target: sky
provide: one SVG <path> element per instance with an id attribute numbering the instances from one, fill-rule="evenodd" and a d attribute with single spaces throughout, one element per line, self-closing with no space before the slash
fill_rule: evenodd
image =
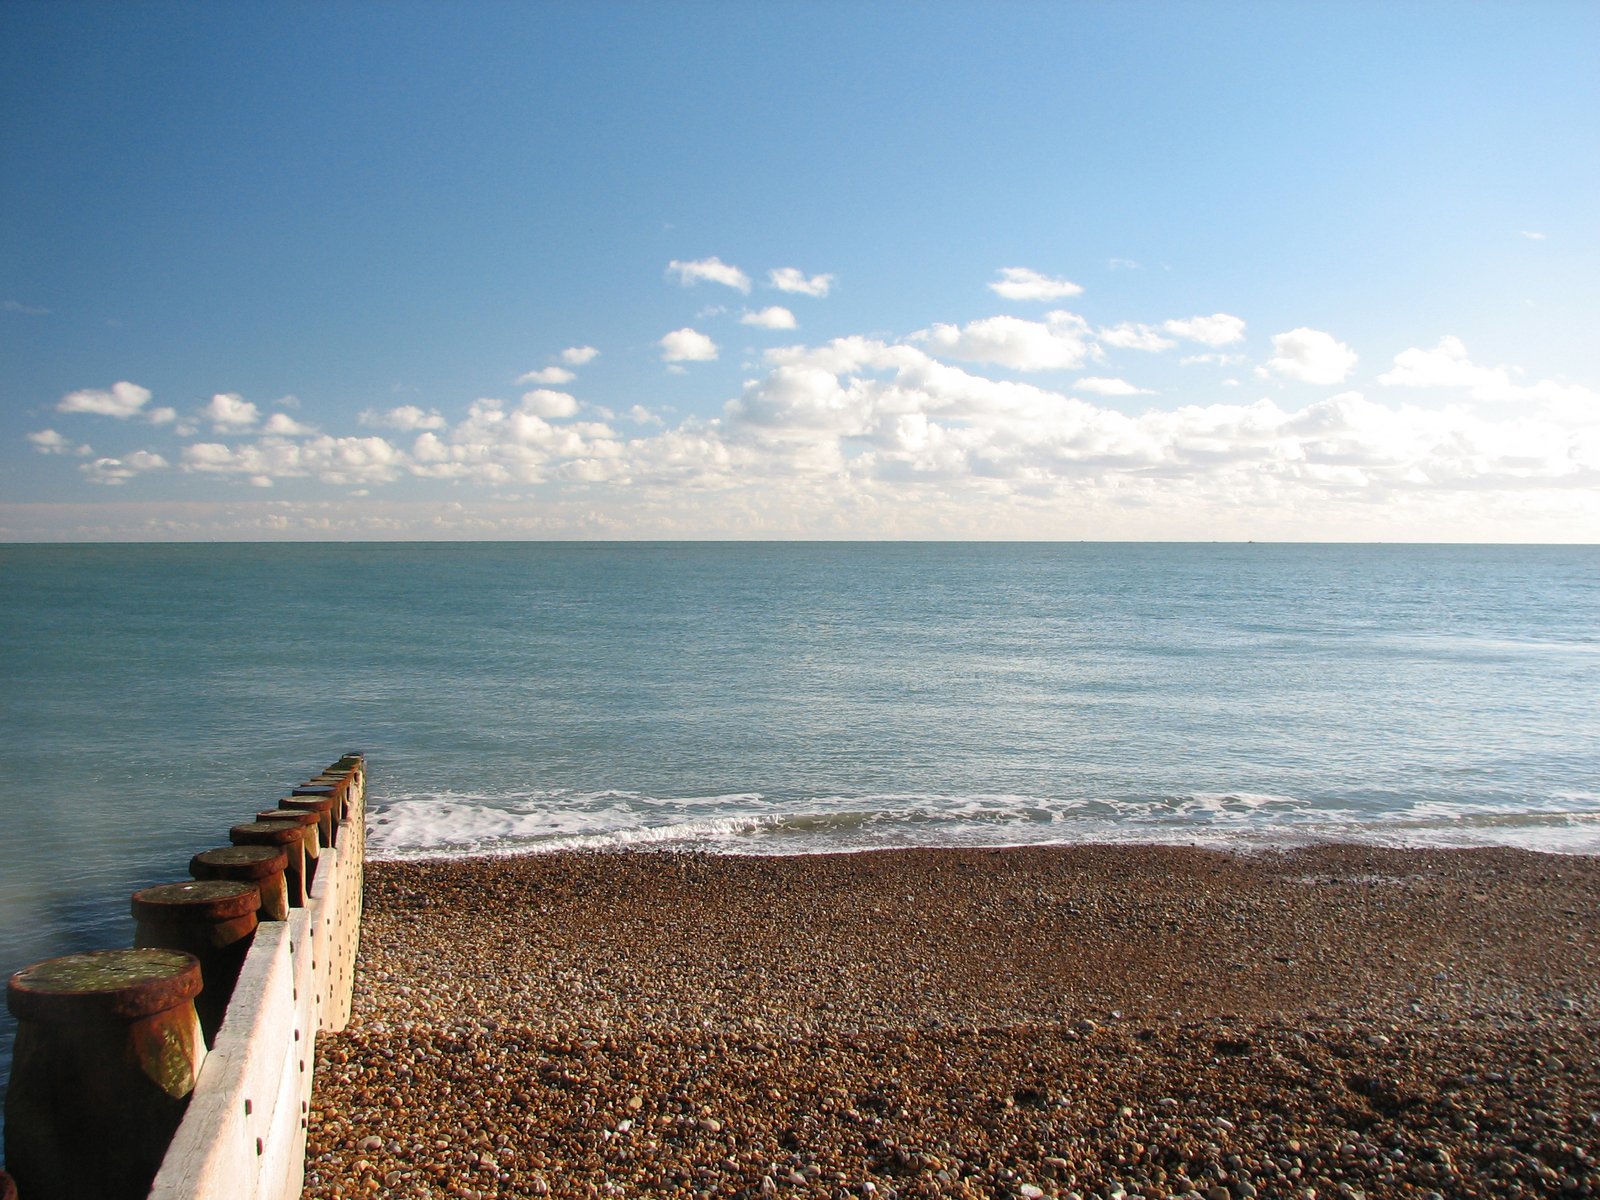
<path id="1" fill-rule="evenodd" d="M 0 5 L 0 541 L 653 538 L 840 538 L 1596 542 L 1600 534 L 1600 7 L 1591 3 L 679 3 L 6 3 Z"/>

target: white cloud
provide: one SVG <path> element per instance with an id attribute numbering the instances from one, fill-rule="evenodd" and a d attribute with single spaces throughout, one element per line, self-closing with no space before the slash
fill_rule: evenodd
<path id="1" fill-rule="evenodd" d="M 718 354 L 718 348 L 710 337 L 691 328 L 682 328 L 664 335 L 659 341 L 664 362 L 673 363 L 716 360 Z"/>
<path id="2" fill-rule="evenodd" d="M 169 464 L 161 455 L 140 449 L 122 458 L 102 457 L 79 467 L 92 482 L 108 486 L 118 486 L 140 474 L 167 468 Z"/>
<path id="3" fill-rule="evenodd" d="M 118 381 L 109 390 L 93 389 L 80 390 L 66 394 L 57 405 L 57 411 L 65 413 L 88 413 L 126 419 L 136 415 L 150 399 L 152 394 L 149 390 L 127 381 Z"/>
<path id="4" fill-rule="evenodd" d="M 523 394 L 521 405 L 522 411 L 544 418 L 567 418 L 576 414 L 579 406 L 575 398 L 569 394 L 546 389 L 540 389 Z"/>
<path id="5" fill-rule="evenodd" d="M 1103 327 L 1097 331 L 1099 340 L 1111 347 L 1156 352 L 1171 348 L 1176 342 L 1164 336 L 1156 329 L 1148 325 L 1125 322 L 1113 327 Z"/>
<path id="6" fill-rule="evenodd" d="M 1545 240 L 1547 235 L 1543 232 L 1523 230 L 1519 233 L 1523 238 L 1531 240 Z"/>
<path id="7" fill-rule="evenodd" d="M 1018 267 L 1006 267 L 999 270 L 1001 278 L 986 285 L 993 291 L 1006 299 L 1044 301 L 1055 300 L 1082 294 L 1083 289 L 1080 285 L 1064 279 L 1049 277 L 1031 269 Z"/>
<path id="8" fill-rule="evenodd" d="M 961 327 L 941 323 L 915 334 L 908 340 L 925 343 L 938 355 L 960 360 L 995 364 L 1021 371 L 1035 371 L 1076 368 L 1087 358 L 1097 356 L 1097 349 L 1089 338 L 1089 328 L 1082 318 L 1068 311 L 1048 313 L 1043 323 L 1009 316 L 984 318 Z"/>
<path id="9" fill-rule="evenodd" d="M 14 299 L 7 299 L 0 303 L 0 311 L 21 315 L 39 316 L 44 315 L 50 315 L 51 310 L 47 308 L 25 304 Z"/>
<path id="10" fill-rule="evenodd" d="M 788 330 L 797 328 L 796 318 L 790 310 L 781 306 L 771 306 L 758 311 L 747 312 L 739 318 L 741 324 L 776 330 Z"/>
<path id="11" fill-rule="evenodd" d="M 680 283 L 685 286 L 704 281 L 724 285 L 746 294 L 751 291 L 751 282 L 748 276 L 737 267 L 723 263 L 717 256 L 706 259 L 686 262 L 675 260 L 670 261 L 666 272 L 678 275 Z"/>
<path id="12" fill-rule="evenodd" d="M 574 372 L 558 366 L 551 366 L 528 372 L 517 378 L 516 383 L 520 385 L 533 384 L 550 384 L 559 385 L 569 383 L 577 377 Z"/>
<path id="13" fill-rule="evenodd" d="M 288 437 L 307 436 L 318 433 L 314 427 L 304 424 L 284 413 L 279 412 L 271 415 L 263 427 L 262 432 L 267 435 Z"/>
<path id="14" fill-rule="evenodd" d="M 1073 391 L 1085 391 L 1098 394 L 1112 396 L 1148 395 L 1156 394 L 1148 389 L 1142 389 L 1119 378 L 1085 377 L 1077 381 L 1073 386 Z"/>
<path id="15" fill-rule="evenodd" d="M 1588 425 L 1600 424 L 1600 393 L 1585 386 L 1546 379 L 1527 384 L 1517 382 L 1507 367 L 1486 367 L 1471 362 L 1464 344 L 1458 337 L 1445 336 L 1433 350 L 1410 348 L 1396 355 L 1394 368 L 1377 376 L 1380 384 L 1426 389 L 1456 389 L 1465 391 L 1476 402 L 1532 406 L 1555 419 Z"/>
<path id="16" fill-rule="evenodd" d="M 594 346 L 580 346 L 568 347 L 561 352 L 560 359 L 570 366 L 581 366 L 589 363 L 599 356 L 600 352 Z"/>
<path id="17" fill-rule="evenodd" d="M 662 417 L 641 405 L 633 405 L 627 414 L 629 419 L 638 424 L 663 425 L 664 421 Z"/>
<path id="18" fill-rule="evenodd" d="M 178 418 L 178 414 L 175 408 L 163 406 L 150 410 L 145 414 L 148 421 L 153 424 L 167 424 L 175 422 Z"/>
<path id="19" fill-rule="evenodd" d="M 828 295 L 835 278 L 833 274 L 821 274 L 808 277 L 799 268 L 789 267 L 768 270 L 768 287 L 787 293 L 804 295 L 815 298 L 823 298 Z"/>
<path id="20" fill-rule="evenodd" d="M 1184 356 L 1179 358 L 1179 365 L 1207 364 L 1221 366 L 1234 365 L 1246 361 L 1246 356 L 1242 354 L 1231 354 L 1218 352 Z"/>
<path id="21" fill-rule="evenodd" d="M 254 486 L 267 486 L 274 480 L 289 477 L 311 477 L 325 483 L 340 485 L 389 482 L 399 477 L 407 461 L 405 454 L 381 437 L 335 437 L 320 435 L 300 442 L 271 437 L 233 447 L 222 443 L 195 443 L 182 448 L 181 461 L 184 471 L 243 477 Z"/>
<path id="22" fill-rule="evenodd" d="M 1141 265 L 1138 261 L 1124 258 L 1114 257 L 1108 260 L 1108 268 L 1114 271 L 1123 269 L 1132 270 L 1141 269 Z"/>
<path id="23" fill-rule="evenodd" d="M 53 455 L 64 454 L 83 456 L 93 452 L 87 444 L 75 444 L 52 428 L 26 434 L 27 439 L 38 453 Z"/>
<path id="24" fill-rule="evenodd" d="M 1275 355 L 1265 364 L 1272 371 L 1282 376 L 1317 385 L 1328 385 L 1342 382 L 1353 371 L 1357 358 L 1355 352 L 1326 332 L 1301 327 L 1272 337 Z"/>
<path id="25" fill-rule="evenodd" d="M 444 429 L 449 422 L 435 410 L 425 411 L 416 405 L 404 405 L 380 413 L 370 410 L 363 412 L 360 418 L 363 424 L 384 426 L 403 432 Z"/>
<path id="26" fill-rule="evenodd" d="M 260 414 L 256 404 L 245 400 L 237 393 L 214 394 L 211 400 L 199 413 L 199 417 L 209 422 L 217 431 L 237 431 L 253 427 L 259 419 Z"/>
<path id="27" fill-rule="evenodd" d="M 1243 339 L 1246 325 L 1242 318 L 1219 312 L 1211 315 L 1169 320 L 1163 323 L 1164 330 L 1180 338 L 1212 346 L 1221 346 L 1235 343 Z"/>

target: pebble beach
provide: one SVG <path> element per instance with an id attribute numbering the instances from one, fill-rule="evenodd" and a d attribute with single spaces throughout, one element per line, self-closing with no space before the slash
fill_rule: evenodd
<path id="1" fill-rule="evenodd" d="M 1159 845 L 918 851 L 784 857 L 618 852 L 370 864 L 353 1021 L 344 1033 L 319 1039 L 307 1154 L 306 1197 L 718 1196 L 1242 1198 L 1600 1196 L 1600 859 L 1505 850 L 1402 850 L 1336 845 L 1245 854 Z"/>

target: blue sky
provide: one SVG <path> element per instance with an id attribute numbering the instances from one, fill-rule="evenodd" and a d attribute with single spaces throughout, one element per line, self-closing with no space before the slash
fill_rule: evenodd
<path id="1" fill-rule="evenodd" d="M 0 17 L 0 539 L 523 537 L 880 537 L 1597 540 L 1600 515 L 1600 8 L 1590 4 L 517 5 L 385 4 L 88 5 L 11 0 Z"/>

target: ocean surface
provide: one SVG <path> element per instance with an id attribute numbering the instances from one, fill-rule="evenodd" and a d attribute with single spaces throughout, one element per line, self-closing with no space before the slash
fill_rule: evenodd
<path id="1" fill-rule="evenodd" d="M 372 853 L 400 858 L 611 846 L 780 855 L 886 847 L 1146 840 L 1250 848 L 1336 839 L 1433 846 L 1507 845 L 1600 854 L 1600 547 L 1163 544 L 437 544 L 0 546 L 0 971 L 64 952 L 128 944 L 130 891 L 184 877 L 191 853 L 225 843 L 227 829 L 348 749 L 370 755 Z M 0 1073 L 12 1038 L 0 1025 Z"/>

